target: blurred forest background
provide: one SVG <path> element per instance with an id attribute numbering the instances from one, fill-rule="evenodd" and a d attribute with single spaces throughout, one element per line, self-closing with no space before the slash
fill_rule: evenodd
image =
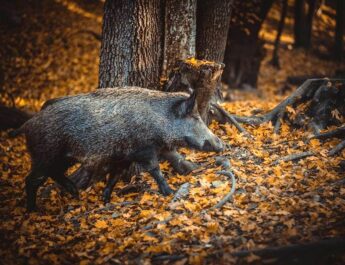
<path id="1" fill-rule="evenodd" d="M 102 64 L 101 39 L 104 1 L 92 0 L 6 0 L 0 4 L 0 122 L 0 161 L 1 165 L 0 180 L 1 221 L 0 228 L 0 256 L 4 264 L 43 264 L 99 264 L 146 263 L 178 262 L 194 264 L 225 262 L 259 263 L 263 260 L 289 264 L 293 261 L 331 262 L 340 264 L 344 263 L 345 161 L 345 150 L 331 157 L 328 152 L 341 142 L 338 138 L 325 141 L 310 138 L 310 131 L 292 129 L 288 123 L 282 123 L 280 135 L 273 135 L 274 124 L 267 123 L 256 126 L 243 125 L 252 138 L 239 133 L 235 125 L 212 122 L 209 127 L 233 148 L 224 155 L 229 159 L 238 179 L 238 186 L 232 202 L 222 209 L 200 214 L 202 210 L 212 206 L 229 191 L 228 180 L 214 173 L 221 168 L 214 154 L 182 150 L 187 159 L 201 164 L 200 170 L 184 176 L 174 173 L 167 163 L 162 163 L 161 168 L 169 178 L 168 182 L 176 189 L 185 182 L 191 183 L 190 196 L 178 205 L 169 205 L 171 198 L 164 198 L 149 190 L 131 190 L 121 193 L 125 186 L 121 181 L 116 187 L 117 194 L 109 205 L 102 205 L 100 195 L 104 184 L 100 183 L 82 192 L 80 202 L 61 195 L 60 190 L 50 181 L 40 191 L 42 212 L 27 214 L 24 207 L 24 177 L 29 170 L 30 164 L 23 137 L 13 138 L 8 137 L 9 128 L 17 127 L 33 113 L 38 112 L 45 101 L 52 98 L 92 91 L 99 87 L 112 86 L 112 81 L 102 77 Z M 185 55 L 225 63 L 221 89 L 225 102 L 220 105 L 230 113 L 249 116 L 272 109 L 309 78 L 345 78 L 344 34 L 345 0 L 265 0 L 247 1 L 233 0 L 231 4 L 231 22 L 220 30 L 212 41 L 213 49 L 202 49 L 204 37 L 197 35 L 196 54 L 185 49 L 176 51 Z M 166 61 L 152 55 L 152 60 L 162 61 L 161 69 L 163 74 L 136 81 L 144 87 L 157 87 L 166 80 L 176 61 L 166 53 Z M 303 159 L 293 162 L 278 159 L 300 152 L 312 152 Z M 143 187 L 156 186 L 145 173 L 137 182 Z M 333 117 L 343 125 L 345 119 L 341 112 L 332 112 Z M 287 247 L 271 252 L 271 247 L 293 245 L 292 249 Z M 116 76 L 118 67 L 108 73 Z M 204 27 L 210 24 L 205 15 Z M 289 108 L 289 114 L 294 115 L 296 110 Z M 302 243 L 321 242 L 311 246 Z M 267 252 L 251 251 L 268 248 Z M 106 1 L 111 11 L 111 1 Z M 204 3 L 204 13 L 209 7 Z M 165 1 L 173 6 L 174 1 Z"/>

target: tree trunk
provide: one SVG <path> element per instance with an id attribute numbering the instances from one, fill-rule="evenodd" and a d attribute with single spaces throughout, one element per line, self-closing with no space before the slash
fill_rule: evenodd
<path id="1" fill-rule="evenodd" d="M 306 10 L 306 5 L 305 0 L 296 0 L 295 3 L 295 18 L 294 29 L 295 47 L 301 47 L 305 49 L 310 49 L 311 45 L 312 31 L 312 24 L 316 7 L 316 0 L 308 0 L 308 10 Z"/>
<path id="2" fill-rule="evenodd" d="M 315 12 L 316 8 L 316 0 L 308 0 L 308 10 L 306 24 L 306 29 L 305 42 L 305 46 L 303 46 L 307 49 L 309 49 L 311 48 L 312 38 L 312 25 Z"/>
<path id="3" fill-rule="evenodd" d="M 224 60 L 225 64 L 225 68 L 223 74 L 223 81 L 230 86 L 239 88 L 248 86 L 254 88 L 257 86 L 257 80 L 261 61 L 264 57 L 263 42 L 259 40 L 259 32 L 268 12 L 273 4 L 273 0 L 265 0 L 245 1 L 235 0 L 233 10 L 234 8 L 234 13 L 231 19 L 230 26 L 228 33 L 225 56 Z"/>
<path id="4" fill-rule="evenodd" d="M 164 76 L 168 76 L 172 68 L 176 65 L 177 61 L 186 59 L 186 58 L 195 56 L 195 45 L 196 23 L 196 0 L 165 0 L 165 32 L 164 55 Z"/>
<path id="5" fill-rule="evenodd" d="M 294 13 L 294 43 L 295 47 L 302 47 L 303 45 L 303 38 L 305 23 L 304 25 L 305 19 L 305 5 L 304 0 L 295 0 Z"/>
<path id="6" fill-rule="evenodd" d="M 274 45 L 274 49 L 272 59 L 271 61 L 272 65 L 278 68 L 280 68 L 279 56 L 278 53 L 280 42 L 281 35 L 283 31 L 285 23 L 286 13 L 287 15 L 288 1 L 286 0 L 282 0 L 282 6 L 281 15 L 278 27 L 277 34 Z"/>
<path id="7" fill-rule="evenodd" d="M 163 55 L 163 32 L 162 28 L 163 22 L 163 8 L 160 0 L 147 1 L 143 0 L 106 0 L 104 7 L 101 53 L 100 58 L 99 83 L 99 88 L 132 85 L 150 88 L 155 88 L 159 87 Z"/>
<path id="8" fill-rule="evenodd" d="M 222 0 L 210 0 L 206 1 L 202 0 L 199 0 L 197 7 L 197 18 L 196 41 L 196 55 L 198 59 L 202 59 L 219 62 L 223 62 L 225 51 L 227 36 L 229 25 L 232 7 L 232 1 Z"/>
<path id="9" fill-rule="evenodd" d="M 337 60 L 342 61 L 344 57 L 344 43 L 343 38 L 344 34 L 345 22 L 345 1 L 343 0 L 337 0 L 336 21 L 335 39 L 334 56 Z"/>

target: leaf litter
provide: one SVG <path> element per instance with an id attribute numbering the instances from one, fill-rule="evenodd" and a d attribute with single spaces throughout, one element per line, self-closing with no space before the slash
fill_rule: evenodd
<path id="1" fill-rule="evenodd" d="M 161 167 L 170 185 L 176 190 L 188 182 L 188 191 L 173 202 L 173 196 L 163 197 L 157 193 L 157 186 L 148 174 L 143 174 L 135 179 L 143 188 L 138 191 L 120 195 L 115 194 L 126 186 L 121 181 L 117 186 L 109 204 L 103 205 L 101 198 L 104 183 L 99 183 L 81 193 L 80 200 L 76 200 L 63 193 L 52 181 L 48 181 L 39 191 L 38 202 L 38 212 L 29 214 L 25 211 L 24 179 L 30 168 L 30 160 L 23 137 L 10 139 L 7 132 L 0 132 L 0 196 L 1 200 L 0 257 L 5 264 L 25 262 L 30 264 L 45 263 L 55 264 L 78 263 L 82 264 L 129 263 L 139 260 L 144 262 L 157 261 L 177 261 L 181 264 L 199 264 L 215 252 L 234 253 L 239 251 L 313 241 L 325 238 L 345 236 L 345 196 L 345 151 L 334 157 L 328 157 L 328 152 L 339 140 L 321 142 L 317 139 L 307 140 L 311 132 L 293 129 L 283 122 L 279 136 L 274 134 L 272 124 L 265 123 L 255 127 L 243 125 L 253 138 L 246 137 L 230 124 L 221 125 L 214 122 L 209 127 L 231 147 L 220 156 L 229 160 L 231 170 L 236 177 L 236 190 L 231 200 L 218 209 L 212 209 L 230 190 L 229 179 L 225 176 L 217 174 L 223 167 L 215 162 L 218 154 L 199 152 L 186 149 L 181 150 L 189 160 L 199 163 L 201 167 L 185 177 L 174 173 L 167 162 L 162 162 Z M 101 7 L 91 15 L 75 2 L 60 0 L 52 7 L 44 0 L 41 7 L 48 23 L 38 25 L 36 34 L 29 25 L 37 23 L 40 15 L 35 13 L 31 16 L 29 5 L 21 7 L 21 11 L 30 13 L 30 22 L 16 33 L 5 32 L 3 36 L 11 48 L 1 48 L 1 54 L 9 53 L 4 62 L 6 69 L 4 90 L 13 93 L 17 106 L 37 111 L 46 99 L 93 90 L 97 85 L 99 42 L 87 35 L 64 42 L 63 37 L 73 33 L 75 29 L 83 29 L 86 22 L 92 30 L 99 32 L 101 25 Z M 299 71 L 304 74 L 305 55 L 301 51 L 281 50 L 281 62 L 290 66 L 279 71 L 272 68 L 267 62 L 270 58 L 270 53 L 263 63 L 259 81 L 260 90 L 256 93 L 234 92 L 236 101 L 222 104 L 229 112 L 241 115 L 251 115 L 252 110 L 268 111 L 285 97 L 276 93 L 286 76 Z M 308 72 L 318 69 L 329 75 L 332 64 L 312 57 L 313 64 L 308 64 Z M 314 155 L 295 161 L 284 161 L 283 156 L 311 151 Z M 260 257 L 251 253 L 246 262 L 256 262 Z M 9 99 L 5 97 L 1 100 L 8 104 Z M 73 29 L 67 25 L 73 22 Z M 227 256 L 229 262 L 235 260 Z"/>

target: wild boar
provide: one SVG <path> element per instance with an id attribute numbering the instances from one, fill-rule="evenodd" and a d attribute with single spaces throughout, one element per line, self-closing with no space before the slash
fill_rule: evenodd
<path id="1" fill-rule="evenodd" d="M 75 163 L 81 163 L 88 173 L 91 176 L 103 171 L 113 163 L 123 163 L 135 162 L 151 174 L 157 183 L 160 191 L 164 195 L 172 194 L 172 190 L 167 183 L 159 168 L 158 155 L 161 150 L 169 150 L 179 147 L 188 147 L 208 151 L 221 151 L 224 145 L 221 140 L 208 129 L 198 113 L 195 94 L 161 92 L 135 87 L 126 87 L 121 89 L 115 88 L 101 89 L 91 93 L 67 97 L 48 105 L 22 126 L 19 132 L 24 132 L 27 142 L 27 146 L 32 159 L 32 166 L 30 174 L 26 178 L 27 207 L 29 211 L 35 209 L 37 189 L 50 177 L 53 179 L 75 197 L 78 197 L 78 191 L 73 182 L 65 176 L 66 169 Z"/>

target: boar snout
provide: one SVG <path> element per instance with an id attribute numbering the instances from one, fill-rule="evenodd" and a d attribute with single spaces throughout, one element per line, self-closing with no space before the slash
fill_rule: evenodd
<path id="1" fill-rule="evenodd" d="M 205 151 L 209 151 L 220 152 L 224 150 L 224 143 L 217 137 L 215 137 L 215 138 L 210 141 L 211 140 L 206 140 L 202 148 Z"/>

